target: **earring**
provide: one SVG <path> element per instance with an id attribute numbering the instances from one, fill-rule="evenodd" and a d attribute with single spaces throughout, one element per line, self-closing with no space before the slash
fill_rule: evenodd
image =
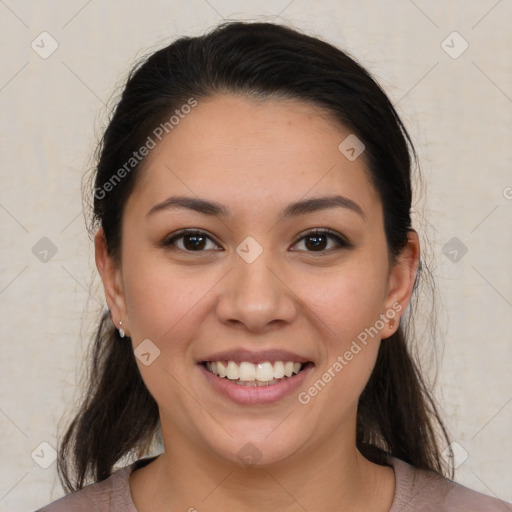
<path id="1" fill-rule="evenodd" d="M 121 338 L 124 338 L 125 336 L 125 332 L 123 328 L 122 327 L 122 321 L 119 321 L 119 334 Z"/>
<path id="2" fill-rule="evenodd" d="M 394 328 L 394 320 L 390 320 L 389 324 L 389 328 L 392 328 L 390 329 Z"/>

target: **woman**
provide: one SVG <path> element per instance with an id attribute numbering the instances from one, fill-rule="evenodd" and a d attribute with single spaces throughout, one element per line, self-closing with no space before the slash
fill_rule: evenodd
<path id="1" fill-rule="evenodd" d="M 411 223 L 411 141 L 394 108 L 372 77 L 346 54 L 324 42 L 272 23 L 226 23 L 203 37 L 180 39 L 151 56 L 132 72 L 101 143 L 94 187 L 95 251 L 109 309 L 97 329 L 89 388 L 80 412 L 65 435 L 59 450 L 59 473 L 66 491 L 76 491 L 40 510 L 207 511 L 299 511 L 512 510 L 505 502 L 472 491 L 448 479 L 441 452 L 450 443 L 442 421 L 407 347 L 407 324 L 412 321 L 410 304 L 421 275 L 419 238 Z M 164 450 L 160 455 L 143 458 L 160 435 Z M 121 470 L 113 467 L 125 456 L 139 459 Z"/>

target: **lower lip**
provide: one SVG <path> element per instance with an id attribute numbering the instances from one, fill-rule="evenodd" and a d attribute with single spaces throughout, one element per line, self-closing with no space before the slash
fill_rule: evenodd
<path id="1" fill-rule="evenodd" d="M 228 379 L 217 376 L 208 370 L 203 364 L 198 364 L 206 379 L 216 391 L 229 398 L 234 402 L 243 405 L 255 405 L 272 403 L 280 400 L 294 391 L 299 387 L 315 365 L 310 365 L 294 376 L 284 379 L 272 385 L 266 386 L 245 386 L 236 384 Z"/>

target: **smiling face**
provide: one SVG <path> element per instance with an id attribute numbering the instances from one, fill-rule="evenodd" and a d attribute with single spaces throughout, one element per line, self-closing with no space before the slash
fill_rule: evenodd
<path id="1" fill-rule="evenodd" d="M 101 233 L 96 238 L 98 264 L 114 320 L 121 320 L 136 349 L 145 339 L 146 364 L 137 360 L 144 381 L 158 404 L 166 450 L 185 442 L 205 454 L 238 463 L 247 450 L 258 453 L 259 463 L 275 463 L 312 452 L 325 443 L 349 450 L 354 448 L 357 402 L 373 368 L 381 338 L 389 337 L 398 326 L 396 311 L 405 309 L 410 297 L 418 255 L 417 239 L 412 240 L 400 265 L 390 266 L 380 197 L 369 181 L 363 156 L 350 162 L 337 147 L 350 133 L 307 104 L 291 100 L 257 100 L 228 95 L 201 101 L 148 156 L 142 174 L 124 209 L 120 266 L 115 266 L 106 252 Z M 310 361 L 300 374 L 267 387 L 242 387 L 209 373 L 202 362 L 231 359 L 237 362 Z M 390 329 L 386 320 L 394 316 L 396 325 Z M 249 374 L 253 366 L 242 365 Z"/>

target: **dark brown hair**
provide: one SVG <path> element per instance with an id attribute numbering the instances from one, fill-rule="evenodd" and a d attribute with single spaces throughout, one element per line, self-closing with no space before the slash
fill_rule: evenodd
<path id="1" fill-rule="evenodd" d="M 141 164 L 125 167 L 133 155 L 178 108 L 191 100 L 212 97 L 220 93 L 298 99 L 318 107 L 357 136 L 367 146 L 364 153 L 371 180 L 382 200 L 385 233 L 392 263 L 405 246 L 411 225 L 412 186 L 411 181 L 412 154 L 417 165 L 417 157 L 409 135 L 385 93 L 368 72 L 346 53 L 319 39 L 287 27 L 270 23 L 225 22 L 201 37 L 182 37 L 150 55 L 132 70 L 98 148 L 94 180 L 93 225 L 104 229 L 110 255 L 119 262 L 123 209 L 141 171 Z M 78 413 L 66 431 L 58 450 L 59 477 L 66 491 L 81 489 L 88 481 L 100 481 L 109 477 L 115 464 L 124 456 L 144 454 L 159 430 L 158 407 L 141 378 L 130 343 L 121 339 L 108 313 L 103 313 L 92 347 L 92 361 L 86 393 Z M 375 368 L 359 400 L 357 427 L 357 448 L 370 460 L 383 465 L 386 452 L 420 468 L 446 474 L 437 436 L 448 446 L 449 439 L 433 398 L 409 349 L 409 331 L 415 307 L 412 300 L 408 312 L 395 334 L 380 345 Z M 416 277 L 414 299 L 418 283 L 430 274 L 424 261 Z"/>

